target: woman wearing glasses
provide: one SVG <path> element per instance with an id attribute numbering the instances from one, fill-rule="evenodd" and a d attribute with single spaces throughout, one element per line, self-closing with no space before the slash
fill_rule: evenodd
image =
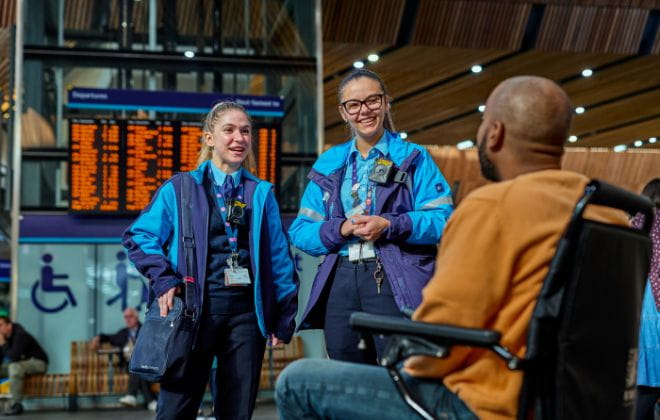
<path id="1" fill-rule="evenodd" d="M 420 146 L 403 141 L 394 130 L 390 112 L 390 100 L 383 82 L 376 73 L 366 70 L 355 70 L 339 84 L 339 113 L 351 129 L 353 137 L 346 143 L 333 147 L 319 157 L 308 176 L 310 180 L 302 199 L 299 213 L 288 231 L 294 246 L 313 256 L 325 256 L 317 272 L 300 329 L 323 328 L 328 352 L 331 359 L 374 364 L 382 357 L 385 341 L 375 336 L 358 349 L 360 335 L 350 329 L 348 322 L 351 313 L 358 311 L 384 315 L 400 315 L 416 308 L 421 301 L 421 291 L 433 273 L 436 248 L 446 222 L 453 209 L 449 186 L 426 150 Z"/>

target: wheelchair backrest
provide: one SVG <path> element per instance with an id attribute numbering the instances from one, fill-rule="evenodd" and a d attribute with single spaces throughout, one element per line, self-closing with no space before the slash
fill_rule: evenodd
<path id="1" fill-rule="evenodd" d="M 605 204 L 632 212 L 643 209 L 649 220 L 652 216 L 651 205 L 639 197 L 603 183 L 595 182 L 596 190 L 588 191 L 578 205 L 569 225 L 559 244 L 543 286 L 530 323 L 525 375 L 520 400 L 519 420 L 532 417 L 537 419 L 632 419 L 634 412 L 639 323 L 642 298 L 651 258 L 651 244 L 648 234 L 649 222 L 645 231 L 586 220 L 581 215 L 589 203 Z M 601 187 L 605 196 L 597 194 Z"/>

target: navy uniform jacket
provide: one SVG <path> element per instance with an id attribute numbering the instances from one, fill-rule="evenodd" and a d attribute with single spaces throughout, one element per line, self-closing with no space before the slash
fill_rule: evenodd
<path id="1" fill-rule="evenodd" d="M 388 158 L 393 161 L 396 167 L 408 174 L 407 182 L 399 183 L 391 181 L 387 185 L 377 187 L 375 193 L 375 213 L 389 220 L 391 224 L 383 233 L 375 245 L 393 292 L 397 306 L 401 309 L 415 309 L 421 302 L 421 291 L 430 279 L 435 267 L 436 246 L 440 239 L 445 225 L 453 209 L 451 193 L 449 186 L 428 152 L 421 146 L 402 140 L 398 134 L 385 131 L 388 138 Z M 346 220 L 341 200 L 341 186 L 347 166 L 347 160 L 352 141 L 333 147 L 321 155 L 308 175 L 311 180 L 304 193 L 298 215 L 289 229 L 289 235 L 295 247 L 313 256 L 325 255 L 313 283 L 309 301 L 301 322 L 301 328 L 322 328 L 325 303 L 322 291 L 336 264 L 339 250 L 348 242 L 340 233 L 341 224 Z"/>
<path id="2" fill-rule="evenodd" d="M 255 177 L 241 168 L 247 212 L 251 212 L 249 245 L 254 289 L 254 301 L 258 324 L 264 337 L 273 334 L 286 342 L 290 340 L 295 329 L 295 317 L 297 310 L 298 283 L 287 240 L 283 232 L 279 210 L 271 184 Z M 149 279 L 152 289 L 157 297 L 173 287 L 182 284 L 182 275 L 179 269 L 185 270 L 179 203 L 181 192 L 181 174 L 177 174 L 163 184 L 156 193 L 151 202 L 123 235 L 123 245 L 127 248 L 129 257 L 139 271 Z M 195 182 L 193 190 L 193 206 L 190 212 L 195 240 L 195 257 L 197 297 L 196 305 L 199 311 L 203 307 L 204 285 L 206 275 L 209 214 L 209 205 L 203 183 L 204 174 L 209 170 L 210 161 L 206 161 L 195 170 L 190 172 Z"/>

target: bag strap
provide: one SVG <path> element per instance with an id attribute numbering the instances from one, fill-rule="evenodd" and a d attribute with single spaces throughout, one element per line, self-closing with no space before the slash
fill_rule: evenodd
<path id="1" fill-rule="evenodd" d="M 399 168 L 400 171 L 402 171 L 406 172 L 410 166 L 420 153 L 419 149 L 414 149 L 408 157 L 404 160 Z"/>
<path id="2" fill-rule="evenodd" d="M 184 254 L 186 269 L 186 275 L 184 276 L 185 308 L 184 314 L 187 316 L 195 317 L 195 305 L 196 283 L 194 275 L 194 267 L 195 247 L 194 234 L 192 224 L 192 219 L 190 216 L 190 209 L 192 206 L 192 184 L 193 180 L 191 174 L 183 173 L 181 180 L 181 197 L 180 201 L 181 205 L 182 235 L 184 250 Z"/>

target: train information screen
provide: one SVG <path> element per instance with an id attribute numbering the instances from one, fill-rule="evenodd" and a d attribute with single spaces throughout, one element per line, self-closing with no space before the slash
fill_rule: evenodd
<path id="1" fill-rule="evenodd" d="M 70 187 L 70 211 L 76 213 L 135 213 L 143 209 L 150 201 L 154 193 L 161 184 L 177 172 L 188 171 L 196 167 L 202 129 L 198 122 L 134 120 L 91 119 L 70 119 L 69 183 Z M 275 184 L 278 180 L 279 128 L 275 126 L 256 126 L 253 136 L 257 165 L 256 175 Z"/>

